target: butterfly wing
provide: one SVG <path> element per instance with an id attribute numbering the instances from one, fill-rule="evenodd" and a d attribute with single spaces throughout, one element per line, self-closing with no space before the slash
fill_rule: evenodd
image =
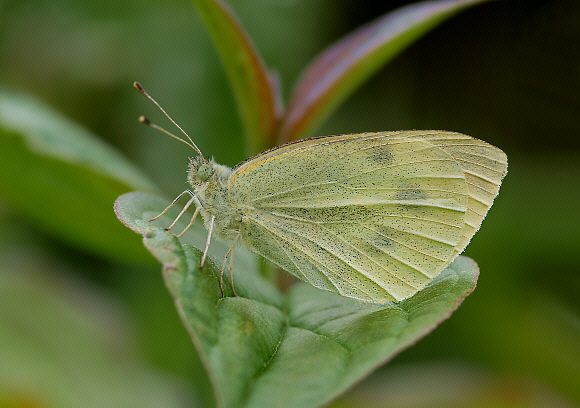
<path id="1" fill-rule="evenodd" d="M 500 185 L 507 172 L 507 156 L 503 151 L 485 142 L 460 133 L 433 131 L 413 131 L 407 133 L 407 137 L 419 137 L 432 143 L 448 152 L 460 165 L 464 173 L 469 192 L 468 206 L 465 219 L 465 225 L 461 235 L 460 242 L 456 249 L 457 255 L 463 251 L 473 236 L 479 229 L 481 224 L 499 191 Z"/>
<path id="2" fill-rule="evenodd" d="M 446 150 L 447 138 L 430 136 L 437 132 L 384 132 L 314 138 L 288 144 L 265 152 L 242 163 L 234 169 L 228 183 L 229 201 L 235 208 L 241 208 L 244 215 L 241 228 L 242 241 L 247 247 L 312 285 L 347 296 L 374 302 L 404 299 L 414 294 L 441 272 L 457 255 L 464 242 L 466 216 L 471 198 L 465 172 L 458 160 Z"/>

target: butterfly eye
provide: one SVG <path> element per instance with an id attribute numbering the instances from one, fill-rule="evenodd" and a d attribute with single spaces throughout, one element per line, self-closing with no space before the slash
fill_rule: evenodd
<path id="1" fill-rule="evenodd" d="M 206 163 L 207 164 L 203 164 L 198 168 L 197 173 L 199 178 L 203 181 L 207 181 L 211 175 L 212 171 L 212 169 L 210 165 Z"/>

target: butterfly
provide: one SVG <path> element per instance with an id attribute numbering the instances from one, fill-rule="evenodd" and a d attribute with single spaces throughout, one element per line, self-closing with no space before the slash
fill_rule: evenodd
<path id="1" fill-rule="evenodd" d="M 480 226 L 498 193 L 502 180 L 507 172 L 507 157 L 503 151 L 485 142 L 463 134 L 445 131 L 399 131 L 317 137 L 288 143 L 265 151 L 230 168 L 205 157 L 185 132 L 189 142 L 171 135 L 192 147 L 198 155 L 190 160 L 187 180 L 192 188 L 181 194 L 160 216 L 184 195 L 191 197 L 169 230 L 193 203 L 196 209 L 186 231 L 200 214 L 209 233 L 201 265 L 205 261 L 212 236 L 232 244 L 224 260 L 222 275 L 229 256 L 231 273 L 235 247 L 241 245 L 311 285 L 349 297 L 375 303 L 404 300 L 425 287 L 463 251 Z M 135 86 L 158 105 L 139 85 Z M 144 118 L 145 123 L 157 127 Z"/>

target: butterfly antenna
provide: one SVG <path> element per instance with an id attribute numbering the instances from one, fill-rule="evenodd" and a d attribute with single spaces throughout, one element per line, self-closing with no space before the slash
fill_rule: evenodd
<path id="1" fill-rule="evenodd" d="M 199 148 L 195 144 L 188 134 L 173 120 L 159 104 L 156 100 L 151 97 L 144 89 L 139 82 L 134 82 L 134 87 L 142 94 L 155 104 L 170 121 L 187 137 L 188 141 L 181 138 L 175 135 L 150 121 L 144 116 L 139 116 L 139 121 L 153 128 L 162 132 L 171 137 L 184 143 L 196 151 L 199 156 L 205 161 L 204 157 Z"/>

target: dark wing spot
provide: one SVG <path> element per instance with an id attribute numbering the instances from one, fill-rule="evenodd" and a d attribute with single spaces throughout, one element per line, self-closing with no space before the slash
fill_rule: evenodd
<path id="1" fill-rule="evenodd" d="M 369 150 L 369 158 L 373 161 L 381 165 L 390 165 L 393 159 L 392 154 L 387 146 L 377 146 Z"/>
<path id="2" fill-rule="evenodd" d="M 422 209 L 422 206 L 417 203 L 428 200 L 428 196 L 426 192 L 417 186 L 406 183 L 401 185 L 398 192 L 395 195 L 395 200 L 402 202 L 400 208 L 406 211 L 412 210 L 413 211 Z"/>
<path id="3" fill-rule="evenodd" d="M 395 198 L 396 200 L 405 201 L 410 201 L 425 200 L 428 198 L 426 192 L 417 186 L 409 184 L 404 184 L 400 186 L 398 193 L 396 193 Z"/>
<path id="4" fill-rule="evenodd" d="M 381 249 L 385 249 L 392 246 L 393 245 L 392 241 L 383 235 L 378 235 L 378 234 L 373 238 L 373 243 L 376 247 Z"/>

